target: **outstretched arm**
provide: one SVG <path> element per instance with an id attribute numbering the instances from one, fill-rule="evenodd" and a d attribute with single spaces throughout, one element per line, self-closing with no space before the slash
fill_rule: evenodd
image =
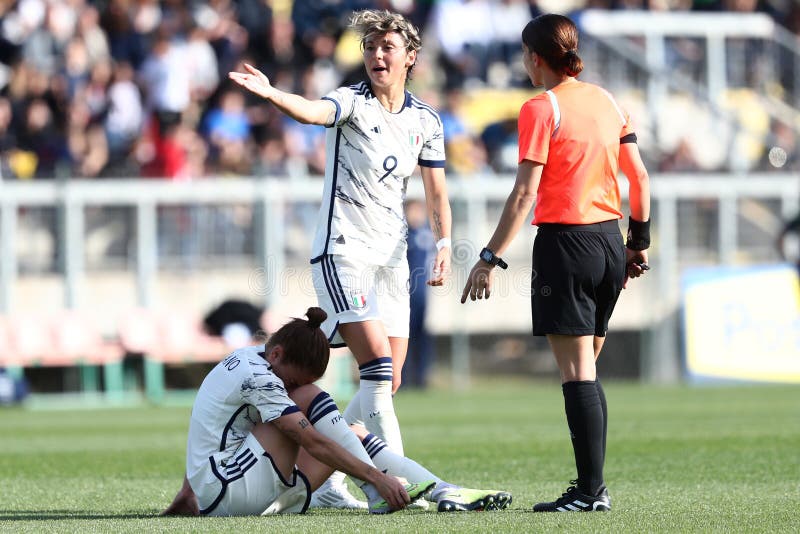
<path id="1" fill-rule="evenodd" d="M 301 123 L 329 126 L 333 124 L 336 114 L 336 107 L 330 100 L 309 100 L 299 95 L 285 92 L 272 86 L 267 76 L 253 66 L 245 63 L 244 67 L 247 72 L 229 72 L 229 78 L 242 87 L 272 103 L 278 110 Z"/>
<path id="2" fill-rule="evenodd" d="M 424 186 L 429 220 L 434 237 L 437 243 L 437 253 L 433 270 L 433 276 L 426 284 L 433 286 L 441 286 L 450 274 L 451 270 L 451 254 L 452 246 L 450 242 L 452 222 L 451 210 L 448 198 L 444 168 L 420 167 Z M 448 240 L 447 242 L 441 242 L 442 238 Z M 438 243 L 442 243 L 440 249 Z"/>
<path id="3" fill-rule="evenodd" d="M 495 231 L 487 246 L 491 250 L 499 257 L 505 251 L 521 227 L 534 204 L 543 168 L 542 164 L 533 162 L 529 160 L 523 160 L 519 165 L 514 186 L 505 204 L 502 214 Z M 472 300 L 490 298 L 494 266 L 490 265 L 482 260 L 478 260 L 471 270 L 462 294 L 461 303 L 465 303 L 468 297 Z"/>

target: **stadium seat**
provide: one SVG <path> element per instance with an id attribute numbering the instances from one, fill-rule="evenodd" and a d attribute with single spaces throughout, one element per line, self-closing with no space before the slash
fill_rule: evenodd
<path id="1" fill-rule="evenodd" d="M 5 316 L 0 316 L 0 367 L 7 367 L 20 365 L 21 362 L 17 361 L 17 356 L 16 351 L 12 349 L 11 338 L 11 333 L 8 320 Z"/>
<path id="2" fill-rule="evenodd" d="M 148 354 L 157 347 L 159 341 L 158 326 L 158 319 L 152 311 L 142 308 L 135 308 L 124 313 L 118 325 L 118 334 L 121 346 L 125 350 L 130 353 L 141 354 Z"/>
<path id="3" fill-rule="evenodd" d="M 51 351 L 45 353 L 42 360 L 42 365 L 73 365 L 79 363 L 93 365 L 98 365 L 120 361 L 124 353 L 119 343 L 105 341 L 94 323 L 82 313 L 74 310 L 67 310 L 51 318 L 50 323 L 54 344 Z"/>
<path id="4" fill-rule="evenodd" d="M 200 319 L 192 314 L 176 311 L 153 311 L 141 308 L 137 308 L 126 313 L 120 321 L 118 330 L 121 345 L 127 352 L 143 354 L 148 359 L 164 363 L 206 362 L 219 361 L 230 351 L 221 338 L 210 336 L 203 331 Z"/>
<path id="5" fill-rule="evenodd" d="M 19 314 L 8 318 L 7 325 L 9 336 L 10 353 L 14 355 L 16 365 L 23 366 L 33 366 L 41 364 L 54 350 L 54 342 L 51 330 L 48 326 L 48 319 L 28 314 Z"/>
<path id="6" fill-rule="evenodd" d="M 190 362 L 208 362 L 219 361 L 230 351 L 221 338 L 210 336 L 203 331 L 200 319 L 190 314 L 180 313 L 163 313 L 159 315 L 158 328 L 158 343 L 148 354 L 156 360 L 166 363 Z"/>
<path id="7" fill-rule="evenodd" d="M 722 106 L 735 116 L 741 125 L 742 130 L 736 140 L 738 153 L 744 157 L 749 168 L 754 167 L 762 156 L 765 148 L 764 140 L 769 133 L 770 125 L 770 118 L 762 101 L 762 97 L 755 91 L 749 88 L 730 88 L 722 96 Z"/>
<path id="8" fill-rule="evenodd" d="M 209 336 L 204 332 L 199 318 L 191 314 L 175 311 L 164 311 L 158 312 L 142 308 L 136 308 L 125 313 L 119 323 L 118 332 L 121 346 L 126 352 L 142 354 L 144 358 L 144 378 L 145 394 L 150 401 L 157 403 L 163 401 L 165 394 L 165 365 L 199 362 L 218 362 L 230 351 L 221 338 Z"/>

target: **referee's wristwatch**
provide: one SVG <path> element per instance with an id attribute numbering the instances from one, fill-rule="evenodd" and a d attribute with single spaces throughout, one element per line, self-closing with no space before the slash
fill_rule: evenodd
<path id="1" fill-rule="evenodd" d="M 488 248 L 484 247 L 481 251 L 479 255 L 480 259 L 491 265 L 499 267 L 503 269 L 507 269 L 508 265 L 505 261 Z"/>

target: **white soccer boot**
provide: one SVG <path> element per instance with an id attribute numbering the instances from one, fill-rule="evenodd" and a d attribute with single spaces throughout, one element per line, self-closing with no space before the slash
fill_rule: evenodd
<path id="1" fill-rule="evenodd" d="M 316 491 L 312 493 L 309 508 L 323 508 L 368 510 L 368 502 L 360 500 L 353 496 L 349 491 L 343 480 L 340 482 L 335 482 L 329 477 Z"/>

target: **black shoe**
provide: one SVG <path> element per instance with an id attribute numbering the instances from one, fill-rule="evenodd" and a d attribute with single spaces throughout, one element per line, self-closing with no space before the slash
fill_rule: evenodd
<path id="1" fill-rule="evenodd" d="M 571 485 L 560 498 L 553 502 L 545 502 L 534 505 L 533 512 L 558 512 L 581 511 L 587 512 L 596 511 L 610 511 L 611 507 L 610 497 L 605 486 L 603 486 L 597 496 L 590 496 L 579 491 L 576 485 Z M 571 484 L 577 484 L 577 481 L 572 480 Z"/>

